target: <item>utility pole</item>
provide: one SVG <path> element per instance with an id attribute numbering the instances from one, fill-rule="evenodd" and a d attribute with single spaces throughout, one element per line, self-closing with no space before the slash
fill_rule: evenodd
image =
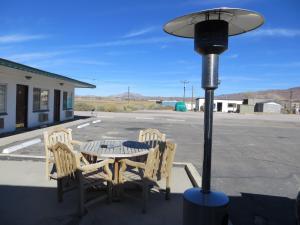
<path id="1" fill-rule="evenodd" d="M 190 82 L 186 80 L 180 82 L 184 84 L 184 91 L 183 100 L 185 103 L 185 98 L 186 84 L 187 84 Z"/>
<path id="2" fill-rule="evenodd" d="M 130 97 L 130 87 L 128 85 L 128 103 L 129 105 Z"/>
<path id="3" fill-rule="evenodd" d="M 292 114 L 292 100 L 293 92 L 290 88 L 290 97 L 289 102 L 290 100 L 289 104 L 290 102 L 290 106 L 289 109 L 290 107 L 290 112 L 288 113 Z"/>
<path id="4" fill-rule="evenodd" d="M 192 85 L 192 95 L 191 104 L 191 108 L 192 112 L 194 109 L 193 104 L 194 106 L 194 90 Z"/>

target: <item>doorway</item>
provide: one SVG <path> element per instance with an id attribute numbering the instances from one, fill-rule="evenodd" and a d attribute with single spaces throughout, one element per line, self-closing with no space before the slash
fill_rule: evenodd
<path id="1" fill-rule="evenodd" d="M 54 90 L 54 122 L 59 122 L 60 120 L 60 92 L 61 94 L 60 90 Z"/>
<path id="2" fill-rule="evenodd" d="M 16 128 L 27 128 L 28 120 L 28 86 L 22 85 L 17 84 L 16 91 Z"/>
<path id="3" fill-rule="evenodd" d="M 222 104 L 223 103 L 219 102 L 217 104 L 217 112 L 222 112 Z"/>

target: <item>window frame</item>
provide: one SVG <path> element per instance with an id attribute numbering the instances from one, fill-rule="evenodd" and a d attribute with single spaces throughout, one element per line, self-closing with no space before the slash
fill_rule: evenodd
<path id="1" fill-rule="evenodd" d="M 3 83 L 0 83 L 0 86 L 4 86 L 5 88 L 4 103 L 4 111 L 1 112 L 0 110 L 0 115 L 7 115 L 7 84 Z"/>
<path id="2" fill-rule="evenodd" d="M 33 90 L 32 96 L 33 96 L 32 106 L 33 112 L 49 112 L 49 102 L 50 90 L 48 89 L 46 89 L 34 87 Z M 42 101 L 41 102 L 42 97 L 41 99 L 42 92 L 44 92 L 45 90 L 48 94 L 47 95 L 47 109 L 41 109 L 41 105 Z M 35 89 L 38 89 L 39 91 L 39 105 L 38 103 L 39 108 L 37 110 L 35 107 L 35 99 L 34 97 Z"/>
<path id="3" fill-rule="evenodd" d="M 63 110 L 71 110 L 74 108 L 73 104 L 74 106 L 73 96 L 73 92 L 71 91 L 63 91 Z M 71 101 L 71 105 L 69 108 L 69 101 Z"/>

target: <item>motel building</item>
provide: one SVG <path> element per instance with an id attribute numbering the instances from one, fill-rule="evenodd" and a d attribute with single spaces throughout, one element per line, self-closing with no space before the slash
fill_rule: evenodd
<path id="1" fill-rule="evenodd" d="M 74 92 L 75 88 L 95 88 L 95 85 L 87 83 L 67 77 L 38 69 L 0 58 L 0 134 L 15 131 L 19 129 L 23 129 L 35 127 L 39 127 L 54 123 L 58 123 L 66 120 L 70 120 L 74 118 L 73 110 L 74 102 Z"/>
<path id="2" fill-rule="evenodd" d="M 239 105 L 240 105 L 244 102 L 241 100 L 221 100 L 215 99 L 213 108 L 214 112 L 237 112 L 238 106 Z M 204 109 L 205 99 L 203 98 L 197 98 L 196 101 L 196 105 L 195 107 L 196 111 L 203 111 Z"/>

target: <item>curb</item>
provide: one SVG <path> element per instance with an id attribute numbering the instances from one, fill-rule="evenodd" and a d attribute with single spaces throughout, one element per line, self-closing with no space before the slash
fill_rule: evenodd
<path id="1" fill-rule="evenodd" d="M 45 160 L 45 156 L 26 155 L 12 154 L 10 154 L 0 153 L 0 160 L 6 160 L 23 161 L 25 160 L 30 161 L 40 161 L 44 162 Z"/>
<path id="2" fill-rule="evenodd" d="M 192 163 L 182 162 L 174 162 L 173 165 L 175 166 L 179 166 L 184 167 L 185 170 L 191 182 L 194 187 L 201 187 L 202 183 L 202 178 L 198 172 L 195 167 Z"/>

